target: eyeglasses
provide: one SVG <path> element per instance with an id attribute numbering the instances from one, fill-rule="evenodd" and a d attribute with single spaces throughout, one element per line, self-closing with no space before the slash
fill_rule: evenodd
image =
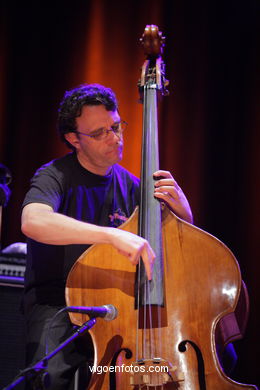
<path id="1" fill-rule="evenodd" d="M 74 131 L 75 133 L 87 136 L 96 140 L 103 140 L 107 138 L 110 132 L 112 132 L 121 139 L 123 131 L 127 128 L 128 123 L 124 121 L 121 121 L 112 125 L 110 129 L 102 128 L 98 129 L 94 131 L 89 134 L 83 133 L 78 131 Z"/>

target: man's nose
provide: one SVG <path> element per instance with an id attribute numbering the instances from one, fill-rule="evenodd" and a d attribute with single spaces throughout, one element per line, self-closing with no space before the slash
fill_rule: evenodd
<path id="1" fill-rule="evenodd" d="M 121 134 L 116 132 L 111 129 L 111 130 L 108 134 L 108 135 L 107 139 L 112 141 L 116 140 L 117 141 L 122 139 L 122 138 Z"/>

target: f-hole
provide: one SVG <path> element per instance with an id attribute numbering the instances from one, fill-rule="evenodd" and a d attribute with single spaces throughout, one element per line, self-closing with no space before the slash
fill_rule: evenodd
<path id="1" fill-rule="evenodd" d="M 194 350 L 196 354 L 198 366 L 198 374 L 199 386 L 200 390 L 208 390 L 206 389 L 205 372 L 205 367 L 202 353 L 198 346 L 193 341 L 189 340 L 184 340 L 178 345 L 178 349 L 179 351 L 184 353 L 187 350 L 186 345 L 187 343 L 191 345 Z"/>

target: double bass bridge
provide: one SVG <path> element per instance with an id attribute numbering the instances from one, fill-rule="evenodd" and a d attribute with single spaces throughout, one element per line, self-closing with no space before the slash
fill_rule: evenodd
<path id="1" fill-rule="evenodd" d="M 148 387 L 165 386 L 170 383 L 173 384 L 174 382 L 176 389 L 180 386 L 177 385 L 184 380 L 184 375 L 178 371 L 178 367 L 173 365 L 168 361 L 158 357 L 148 359 L 141 359 L 135 362 L 131 362 L 131 369 L 130 384 L 131 386 Z"/>

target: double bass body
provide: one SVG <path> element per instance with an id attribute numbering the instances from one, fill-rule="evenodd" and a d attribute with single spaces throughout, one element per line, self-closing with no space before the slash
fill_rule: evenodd
<path id="1" fill-rule="evenodd" d="M 233 381 L 225 375 L 218 360 L 215 338 L 216 326 L 220 319 L 235 310 L 240 292 L 241 278 L 239 267 L 233 255 L 225 245 L 214 237 L 194 226 L 181 220 L 165 207 L 162 214 L 160 204 L 154 199 L 148 197 L 154 182 L 146 182 L 157 168 L 158 155 L 154 165 L 150 160 L 145 168 L 144 160 L 156 154 L 152 149 L 157 147 L 153 131 L 156 131 L 157 115 L 156 108 L 157 92 L 154 86 L 158 81 L 158 73 L 156 71 L 157 82 L 150 82 L 145 86 L 144 109 L 144 126 L 147 130 L 148 144 L 142 159 L 142 170 L 146 170 L 142 178 L 140 211 L 137 209 L 127 222 L 120 227 L 131 232 L 141 234 L 150 241 L 153 248 L 157 245 L 161 262 L 155 270 L 155 276 L 151 282 L 143 282 L 142 274 L 138 286 L 135 270 L 129 262 L 110 245 L 94 245 L 85 252 L 74 265 L 67 279 L 66 292 L 66 301 L 68 306 L 98 306 L 112 304 L 118 309 L 118 318 L 105 324 L 103 320 L 98 320 L 94 328 L 90 330 L 94 348 L 94 370 L 88 389 L 95 390 L 175 390 L 228 390 L 257 389 L 252 385 L 244 385 Z M 83 314 L 70 313 L 71 322 L 81 326 L 88 318 Z M 148 298 L 136 298 L 136 290 L 149 291 Z M 146 214 L 152 210 L 153 215 L 157 215 L 158 221 L 152 222 Z M 160 49 L 156 50 L 151 62 L 160 57 Z M 150 228 L 155 226 L 158 231 L 159 237 Z M 150 52 L 150 40 L 150 36 L 147 44 Z M 157 289 L 158 278 L 161 283 Z M 155 210 L 152 202 L 156 202 Z M 156 293 L 153 297 L 154 286 Z"/>
<path id="2" fill-rule="evenodd" d="M 140 312 L 134 309 L 135 303 L 134 289 L 135 275 L 133 268 L 111 245 L 95 245 L 80 257 L 70 274 L 67 282 L 66 295 L 68 305 L 85 306 L 96 306 L 112 303 L 118 310 L 118 318 L 106 324 L 100 319 L 90 332 L 95 350 L 95 367 L 115 367 L 115 369 L 104 369 L 102 373 L 93 373 L 89 389 L 97 390 L 106 389 L 168 389 L 191 390 L 216 390 L 255 389 L 254 386 L 238 384 L 225 376 L 218 361 L 214 334 L 217 323 L 221 317 L 234 310 L 239 296 L 241 282 L 239 268 L 233 255 L 222 243 L 212 236 L 178 218 L 166 210 L 162 223 L 164 255 L 167 260 L 164 269 L 165 282 L 164 286 L 166 294 L 164 307 L 156 307 L 152 314 L 154 326 L 151 330 L 149 324 L 142 324 L 141 328 L 135 329 Z M 141 387 L 130 385 L 134 374 L 133 363 L 147 357 L 163 359 L 171 370 L 165 383 L 147 387 L 144 382 Z M 136 234 L 138 224 L 138 211 L 121 227 Z M 81 326 L 87 319 L 85 315 L 71 313 L 71 321 Z M 139 333 L 139 345 L 136 345 L 136 332 Z M 158 310 L 162 319 L 158 325 Z M 140 351 L 140 355 L 135 357 L 136 349 Z M 142 377 L 135 380 L 142 381 Z"/>

